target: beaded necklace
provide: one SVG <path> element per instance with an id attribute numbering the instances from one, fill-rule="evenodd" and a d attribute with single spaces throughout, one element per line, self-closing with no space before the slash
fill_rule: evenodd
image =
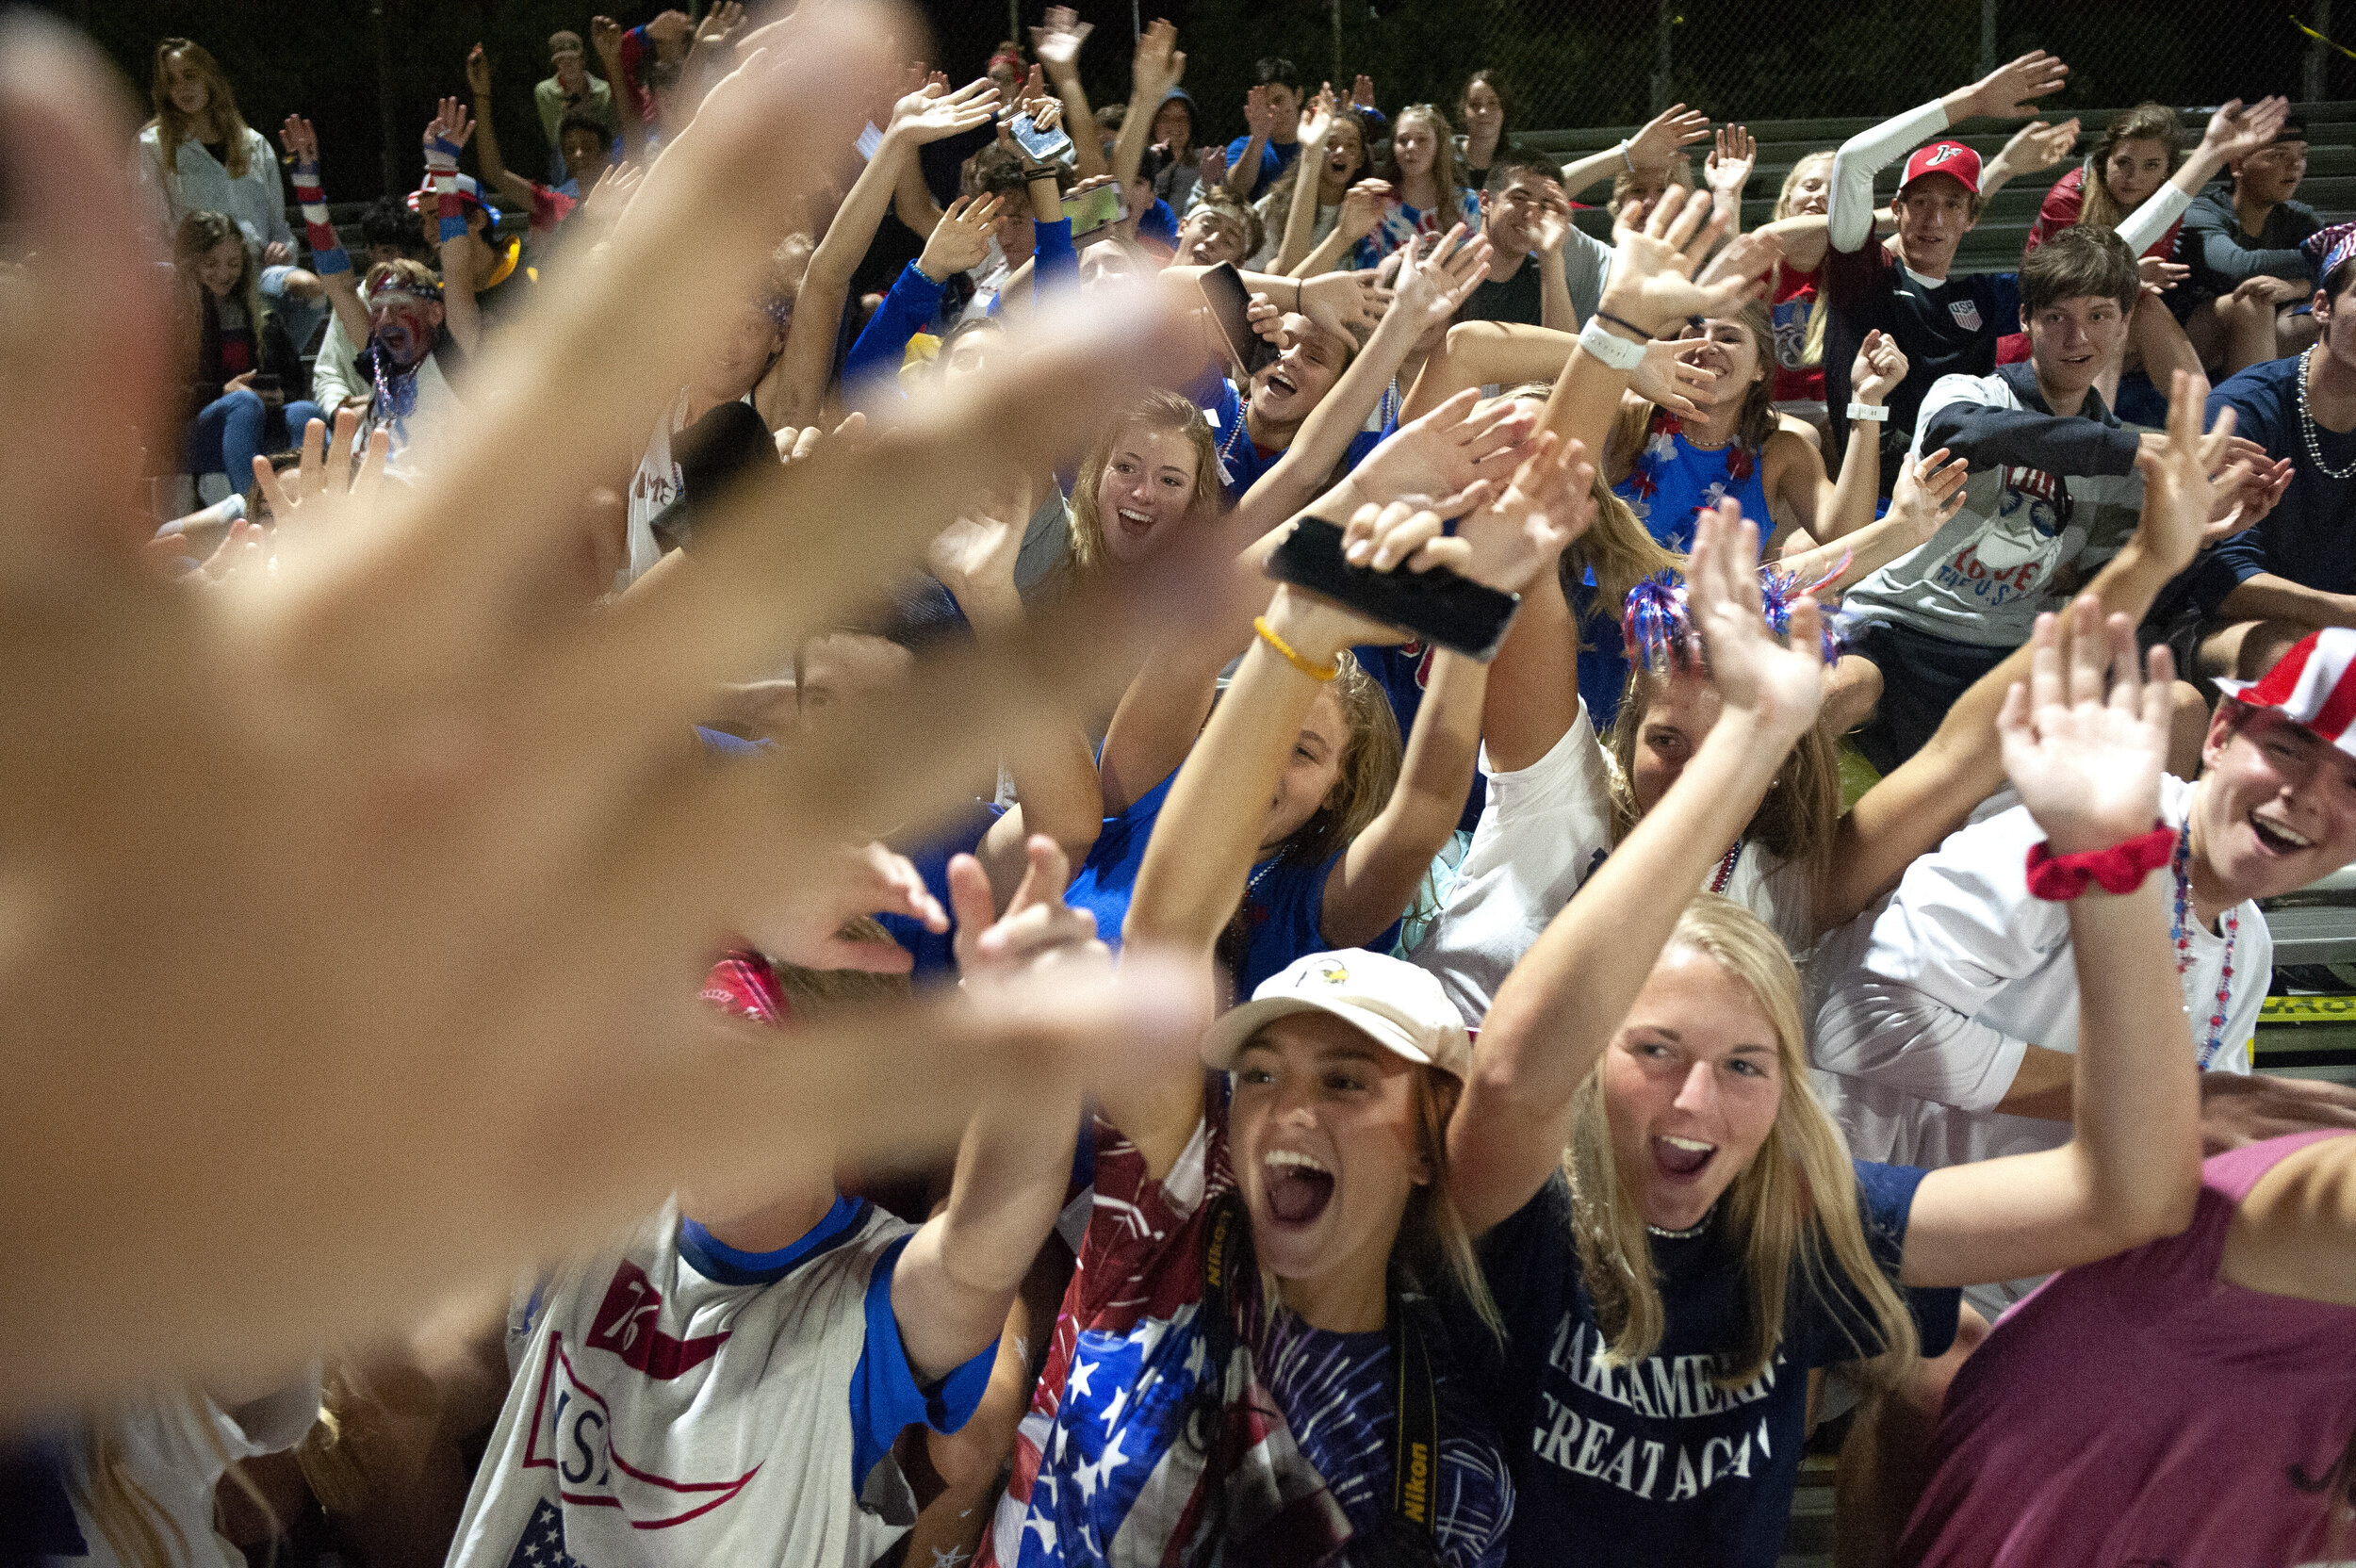
<path id="1" fill-rule="evenodd" d="M 1227 472 L 1229 461 L 1247 428 L 1249 408 L 1249 392 L 1239 399 L 1233 425 L 1219 449 L 1219 466 L 1222 473 Z"/>
<path id="2" fill-rule="evenodd" d="M 2356 477 L 2356 462 L 2343 469 L 2335 469 L 2328 466 L 2323 459 L 2317 427 L 2309 408 L 2308 383 L 2315 349 L 2311 347 L 2300 358 L 2299 371 L 2295 379 L 2297 401 L 2307 455 L 2317 471 L 2327 478 L 2340 482 Z"/>
<path id="3" fill-rule="evenodd" d="M 1744 846 L 1744 840 L 1739 836 L 1719 864 L 1708 890 L 1713 894 L 1722 894 L 1729 884 Z"/>
<path id="4" fill-rule="evenodd" d="M 2171 863 L 2175 887 L 2171 937 L 2176 952 L 2176 972 L 2181 980 L 2192 965 L 2189 876 L 2189 822 L 2179 833 Z M 2214 1010 L 2208 1021 L 2208 1034 L 2196 1060 L 2199 1069 L 2206 1070 L 2221 1047 L 2223 1032 L 2230 1010 L 2233 965 L 2238 928 L 2238 904 L 2225 911 L 2223 937 L 2226 950 L 2220 981 L 2214 999 Z"/>

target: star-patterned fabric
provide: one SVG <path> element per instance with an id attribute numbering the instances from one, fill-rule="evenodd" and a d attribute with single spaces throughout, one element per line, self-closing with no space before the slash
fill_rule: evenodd
<path id="1" fill-rule="evenodd" d="M 1095 1204 L 1044 1371 L 1017 1440 L 1014 1473 L 982 1560 L 1008 1568 L 1056 1563 L 1177 1564 L 1197 1531 L 1203 1456 L 1185 1432 L 1198 1388 L 1214 1371 L 1201 1318 L 1207 1213 L 1234 1184 L 1225 1138 L 1225 1076 L 1215 1074 L 1206 1084 L 1207 1115 L 1183 1155 L 1160 1183 L 1147 1180 L 1142 1154 L 1105 1121 L 1097 1121 Z M 1320 1331 L 1280 1309 L 1266 1325 L 1254 1278 L 1238 1279 L 1237 1349 L 1226 1373 L 1225 1417 L 1243 1462 L 1223 1483 L 1233 1559 L 1277 1564 L 1346 1562 L 1352 1531 L 1371 1528 L 1388 1510 L 1394 1403 L 1388 1334 Z M 1436 1536 L 1445 1562 L 1467 1566 L 1501 1561 L 1512 1494 L 1497 1447 L 1444 1378 Z"/>

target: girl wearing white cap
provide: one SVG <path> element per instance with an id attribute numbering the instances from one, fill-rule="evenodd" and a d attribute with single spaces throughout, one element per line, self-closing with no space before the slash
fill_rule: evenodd
<path id="1" fill-rule="evenodd" d="M 1555 1564 L 1653 1563 L 1773 1564 L 1780 1550 L 1803 1439 L 1809 1368 L 1881 1354 L 1890 1378 L 1953 1333 L 1956 1287 L 2035 1259 L 2049 1266 L 2099 1258 L 2183 1227 L 2197 1182 L 2196 1091 L 2169 973 L 2162 880 L 2070 905 L 2088 1023 L 2079 1057 L 2081 1126 L 2065 1149 L 1940 1172 L 1851 1162 L 1808 1084 L 1796 972 L 1765 924 L 1722 899 L 1660 895 L 1695 887 L 1822 701 L 1816 608 L 1796 603 L 1787 649 L 1759 619 L 1754 529 L 1728 512 L 1707 516 L 1692 563 L 1693 610 L 1726 710 L 1679 777 L 1514 969 L 1487 1015 L 1449 1136 L 1449 1192 L 1481 1239 L 1484 1271 L 1511 1337 L 1488 1394 L 1517 1462 L 1513 1560 Z M 2066 687 L 2054 624 L 2040 627 L 2033 694 L 2014 691 L 2003 720 L 2006 770 L 2063 857 L 2099 855 L 2150 828 L 2166 740 L 2166 654 L 2156 654 L 2147 693 L 2123 617 L 2110 639 L 2079 638 Z M 2110 704 L 2102 701 L 2104 655 L 2114 662 Z"/>
<path id="2" fill-rule="evenodd" d="M 1496 1330 L 1466 1233 L 1448 1200 L 1445 1129 L 1472 1053 L 1462 1018 L 1429 973 L 1385 956 L 1351 949 L 1300 957 L 1217 1025 L 1203 1045 L 1211 1074 L 1183 1070 L 1152 1091 L 1105 1099 L 1095 1125 L 1095 1206 L 986 1556 L 1003 1564 L 1057 1561 L 1501 1562 L 1513 1500 L 1503 1457 L 1452 1364 L 1448 1336 L 1424 1297 L 1445 1290 L 1474 1334 Z M 1126 941 L 1177 950 L 1210 975 L 1213 949 L 1244 890 L 1267 812 L 1343 649 L 1399 633 L 1286 586 L 1278 590 L 1232 683 L 1171 787 L 1130 904 Z M 1546 569 L 1585 514 L 1591 472 L 1541 448 L 1503 499 L 1440 539 L 1441 518 L 1402 506 L 1360 509 L 1347 537 L 1375 567 L 1448 565 L 1509 591 Z"/>

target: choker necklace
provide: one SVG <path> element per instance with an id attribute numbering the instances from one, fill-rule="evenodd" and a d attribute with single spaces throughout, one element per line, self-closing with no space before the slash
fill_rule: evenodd
<path id="1" fill-rule="evenodd" d="M 2310 411 L 2308 386 L 2315 349 L 2312 347 L 2301 356 L 2296 381 L 2297 406 L 2300 420 L 2307 456 L 2316 469 L 2326 478 L 2341 482 L 2356 477 L 2356 462 L 2342 469 L 2335 469 L 2327 465 L 2323 458 L 2316 424 Z"/>
<path id="2" fill-rule="evenodd" d="M 1716 451 L 1725 449 L 1732 444 L 1736 437 L 1735 433 L 1731 433 L 1724 439 L 1713 443 L 1707 443 L 1697 440 L 1688 431 L 1680 430 L 1679 433 L 1689 447 L 1704 451 Z"/>
<path id="3" fill-rule="evenodd" d="M 1710 1224 L 1714 1217 L 1715 1203 L 1696 1224 L 1682 1230 L 1673 1230 L 1646 1223 L 1645 1228 L 1650 1235 L 1661 1239 L 1677 1240 L 1692 1239 L 1701 1234 Z"/>

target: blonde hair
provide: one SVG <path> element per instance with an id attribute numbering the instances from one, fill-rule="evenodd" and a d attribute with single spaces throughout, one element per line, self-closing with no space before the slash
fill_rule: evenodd
<path id="1" fill-rule="evenodd" d="M 1761 374 L 1744 387 L 1734 435 L 1734 445 L 1756 458 L 1778 426 L 1774 408 L 1774 375 L 1776 366 L 1772 318 L 1764 302 L 1750 300 L 1739 306 L 1732 315 L 1713 318 L 1735 321 L 1749 335 Z M 1650 423 L 1661 411 L 1638 400 L 1624 398 L 1607 439 L 1608 452 L 1634 455 L 1643 449 Z"/>
<path id="2" fill-rule="evenodd" d="M 135 1568 L 175 1568 L 197 1561 L 197 1548 L 161 1503 L 136 1478 L 109 1418 L 100 1415 L 87 1424 L 79 1434 L 77 1461 L 69 1479 L 73 1499 L 118 1561 Z M 197 1385 L 156 1391 L 155 1400 L 183 1402 L 192 1408 L 196 1426 L 226 1478 L 254 1505 L 275 1540 L 285 1533 L 274 1510 L 228 1450 L 208 1413 L 211 1398 Z"/>
<path id="3" fill-rule="evenodd" d="M 259 289 L 259 270 L 256 252 L 231 217 L 211 211 L 191 211 L 183 218 L 173 236 L 174 265 L 191 292 L 182 297 L 193 308 L 191 320 L 201 320 L 206 292 L 195 275 L 195 269 L 216 246 L 234 239 L 240 247 L 243 268 L 235 292 L 246 314 L 248 326 L 254 334 L 258 355 L 267 309 Z"/>
<path id="4" fill-rule="evenodd" d="M 1608 210 L 1616 220 L 1623 206 L 1637 188 L 1638 179 L 1633 171 L 1624 168 L 1613 179 L 1612 195 L 1608 203 Z M 1693 172 L 1690 154 L 1679 151 L 1669 162 L 1666 169 L 1666 185 L 1685 188 L 1690 190 L 1693 188 Z"/>
<path id="5" fill-rule="evenodd" d="M 173 37 L 160 41 L 155 53 L 151 79 L 151 103 L 155 112 L 149 123 L 158 129 L 161 171 L 167 179 L 176 177 L 176 156 L 182 143 L 192 139 L 203 142 L 190 117 L 182 113 L 171 99 L 167 65 L 175 55 L 205 80 L 209 95 L 205 111 L 225 144 L 224 170 L 233 180 L 244 178 L 249 171 L 246 123 L 237 107 L 235 92 L 217 60 L 201 45 L 188 39 Z"/>
<path id="6" fill-rule="evenodd" d="M 1435 146 L 1432 173 L 1439 193 L 1444 220 L 1439 225 L 1443 232 L 1462 216 L 1465 192 L 1456 172 L 1453 127 L 1445 112 L 1432 103 L 1421 103 L 1403 106 L 1397 115 L 1392 133 L 1395 143 L 1397 128 L 1411 117 L 1422 119 L 1432 135 Z M 1391 159 L 1396 173 L 1396 154 Z"/>
<path id="7" fill-rule="evenodd" d="M 1115 418 L 1088 454 L 1078 473 L 1071 495 L 1070 562 L 1075 571 L 1098 569 L 1108 558 L 1097 497 L 1100 482 L 1122 433 L 1137 426 L 1185 435 L 1195 453 L 1196 465 L 1194 493 L 1187 506 L 1186 522 L 1198 523 L 1218 512 L 1224 493 L 1218 481 L 1218 452 L 1212 430 L 1203 411 L 1185 396 L 1163 388 L 1150 392 Z"/>
<path id="8" fill-rule="evenodd" d="M 1831 853 L 1842 809 L 1836 737 L 1820 718 L 1794 745 L 1743 831 L 1744 837 L 1785 862 L 1804 865 L 1812 899 L 1822 891 L 1831 868 Z M 1654 695 L 1670 675 L 1647 670 L 1642 662 L 1634 662 L 1608 741 L 1615 765 L 1612 781 L 1614 843 L 1625 838 L 1644 813 L 1634 795 L 1633 777 L 1638 742 Z"/>
<path id="9" fill-rule="evenodd" d="M 2082 182 L 2082 203 L 2077 224 L 2110 230 L 2128 215 L 2108 188 L 2106 172 L 2109 157 L 2126 141 L 2153 140 L 2163 144 L 2171 169 L 2184 137 L 2184 125 L 2173 107 L 2148 101 L 2117 117 L 2109 123 L 2091 155 L 2091 168 Z"/>
<path id="10" fill-rule="evenodd" d="M 1597 509 L 1592 525 L 1562 553 L 1558 570 L 1567 599 L 1592 572 L 1595 586 L 1589 617 L 1608 619 L 1616 630 L 1628 596 L 1642 580 L 1662 570 L 1683 571 L 1687 558 L 1654 540 L 1627 501 L 1613 492 L 1599 467 L 1590 488 Z M 1584 625 L 1578 628 L 1582 649 L 1588 646 Z"/>
<path id="11" fill-rule="evenodd" d="M 1802 368 L 1819 367 L 1823 364 L 1828 314 L 1824 291 L 1820 287 L 1808 302 L 1800 362 Z M 1772 215 L 1771 221 L 1783 220 L 1791 215 L 1790 209 L 1800 177 L 1808 167 L 1821 162 L 1828 168 L 1837 155 L 1828 149 L 1806 155 L 1792 166 L 1781 187 Z"/>
<path id="12" fill-rule="evenodd" d="M 1857 1359 L 1875 1358 L 1877 1377 L 1892 1381 L 1920 1352 L 1910 1313 L 1866 1243 L 1847 1147 L 1809 1086 L 1798 974 L 1779 938 L 1758 917 L 1723 897 L 1697 893 L 1680 917 L 1663 953 L 1680 950 L 1706 957 L 1744 986 L 1775 1027 L 1780 1080 L 1777 1111 L 1764 1143 L 1722 1197 L 1724 1235 L 1742 1254 L 1750 1304 L 1744 1342 L 1721 1353 L 1715 1383 L 1729 1390 L 1754 1382 L 1771 1364 L 1781 1338 L 1795 1268 L 1801 1286 L 1830 1306 L 1844 1293 L 1861 1301 L 1880 1343 L 1852 1342 Z M 1666 1316 L 1643 1214 L 1620 1182 L 1599 1068 L 1576 1091 L 1572 1141 L 1562 1159 L 1572 1196 L 1572 1225 L 1583 1280 L 1594 1298 L 1610 1364 L 1629 1365 L 1654 1354 L 1666 1329 Z M 1846 1323 L 1850 1315 L 1836 1305 L 1834 1318 Z"/>

